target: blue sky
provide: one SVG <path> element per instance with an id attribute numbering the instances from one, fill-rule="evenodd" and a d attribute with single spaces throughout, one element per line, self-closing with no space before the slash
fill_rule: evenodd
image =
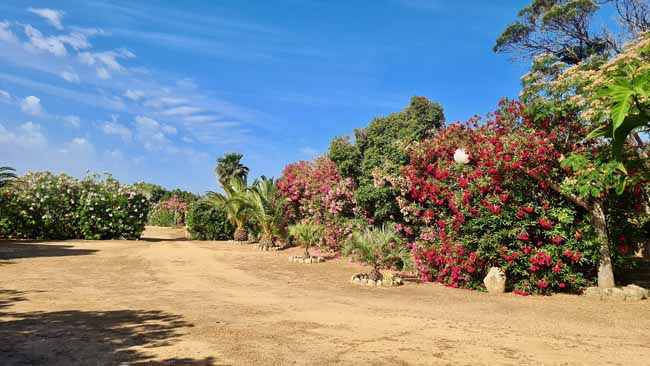
<path id="1" fill-rule="evenodd" d="M 226 152 L 242 152 L 254 175 L 279 176 L 285 164 L 324 153 L 333 136 L 351 134 L 354 128 L 363 127 L 373 118 L 404 109 L 412 95 L 423 95 L 442 104 L 449 122 L 492 111 L 501 97 L 519 94 L 519 77 L 526 71 L 527 63 L 513 63 L 505 56 L 490 51 L 498 34 L 514 17 L 522 1 L 365 0 L 349 1 L 320 0 L 228 1 L 3 1 L 0 5 L 0 165 L 15 166 L 19 171 L 48 170 L 82 177 L 87 170 L 112 173 L 123 182 L 146 181 L 198 192 L 217 189 L 213 171 L 216 158 Z"/>

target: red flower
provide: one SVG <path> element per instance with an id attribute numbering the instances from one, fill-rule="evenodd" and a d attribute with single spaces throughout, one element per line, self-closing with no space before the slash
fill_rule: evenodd
<path id="1" fill-rule="evenodd" d="M 578 262 L 581 258 L 581 254 L 579 253 L 575 253 L 571 258 L 573 262 Z"/>
<path id="2" fill-rule="evenodd" d="M 517 213 L 517 216 L 521 218 L 521 217 L 525 216 L 525 212 L 520 209 L 519 209 Z"/>
<path id="3" fill-rule="evenodd" d="M 534 209 L 533 207 L 526 206 L 528 207 L 525 207 L 523 208 L 525 212 L 530 213 L 531 213 L 535 210 Z"/>
<path id="4" fill-rule="evenodd" d="M 555 237 L 554 237 L 550 240 L 555 244 L 560 244 L 565 240 L 561 237 L 557 236 Z"/>
<path id="5" fill-rule="evenodd" d="M 547 182 L 543 181 L 539 183 L 539 187 L 543 189 L 547 189 L 549 186 L 549 184 Z"/>
<path id="6" fill-rule="evenodd" d="M 500 195 L 499 196 L 500 200 L 504 203 L 508 202 L 509 196 L 508 194 L 502 194 Z"/>
<path id="7" fill-rule="evenodd" d="M 575 237 L 578 241 L 579 240 L 583 238 L 583 234 L 582 229 L 578 229 L 576 235 L 575 233 Z"/>
<path id="8" fill-rule="evenodd" d="M 520 296 L 528 296 L 529 294 L 528 292 L 520 290 L 514 290 L 513 293 Z"/>
<path id="9" fill-rule="evenodd" d="M 550 285 L 548 283 L 542 280 L 541 280 L 537 282 L 537 286 L 541 288 L 546 288 Z"/>
<path id="10" fill-rule="evenodd" d="M 618 246 L 618 252 L 623 255 L 629 254 L 628 253 L 629 251 L 629 247 L 627 245 L 623 244 L 623 245 Z"/>
<path id="11" fill-rule="evenodd" d="M 523 232 L 519 234 L 517 238 L 524 241 L 528 241 L 530 238 L 529 234 L 527 232 Z"/>
<path id="12" fill-rule="evenodd" d="M 554 273 L 558 273 L 561 272 L 561 268 L 557 267 L 553 267 L 552 270 Z"/>
<path id="13" fill-rule="evenodd" d="M 570 250 L 568 250 L 564 252 L 564 255 L 567 257 L 571 257 L 573 256 L 573 252 Z"/>
<path id="14" fill-rule="evenodd" d="M 564 282 L 560 282 L 562 283 L 559 283 L 558 287 L 562 289 L 563 289 L 567 286 L 566 285 Z"/>
<path id="15" fill-rule="evenodd" d="M 548 230 L 552 229 L 553 227 L 553 222 L 549 220 L 541 219 L 540 218 L 539 223 L 540 225 L 543 229 Z"/>

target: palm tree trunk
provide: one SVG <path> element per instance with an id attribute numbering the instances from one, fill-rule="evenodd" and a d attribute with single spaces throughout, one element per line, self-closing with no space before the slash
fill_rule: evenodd
<path id="1" fill-rule="evenodd" d="M 248 240 L 248 233 L 244 227 L 237 227 L 234 233 L 234 241 L 240 242 L 244 242 Z"/>

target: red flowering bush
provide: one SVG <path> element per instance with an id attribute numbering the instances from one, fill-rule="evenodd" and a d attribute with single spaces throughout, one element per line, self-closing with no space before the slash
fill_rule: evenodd
<path id="1" fill-rule="evenodd" d="M 556 191 L 549 189 L 550 183 L 543 178 L 556 173 L 560 154 L 556 148 L 558 135 L 532 126 L 527 117 L 522 115 L 519 103 L 505 104 L 484 124 L 478 117 L 464 124 L 456 123 L 441 129 L 435 137 L 412 148 L 410 165 L 405 168 L 402 182 L 402 196 L 397 199 L 408 224 L 399 228 L 411 241 L 410 246 L 416 268 L 424 280 L 441 282 L 453 287 L 479 288 L 488 269 L 493 266 L 501 267 L 508 275 L 508 284 L 520 294 L 544 293 L 580 288 L 593 280 L 598 260 L 598 244 L 585 212 L 567 200 Z"/>
<path id="2" fill-rule="evenodd" d="M 354 184 L 350 178 L 342 178 L 335 163 L 326 157 L 320 157 L 311 162 L 303 161 L 293 164 L 289 164 L 285 169 L 282 176 L 278 181 L 278 187 L 284 196 L 288 198 L 288 206 L 286 211 L 290 222 L 297 222 L 308 220 L 324 225 L 323 244 L 333 250 L 337 250 L 350 234 L 354 225 L 349 219 L 354 216 Z"/>

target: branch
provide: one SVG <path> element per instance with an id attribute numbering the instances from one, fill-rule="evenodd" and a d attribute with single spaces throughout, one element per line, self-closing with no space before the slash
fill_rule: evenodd
<path id="1" fill-rule="evenodd" d="M 592 210 L 593 206 L 590 202 L 574 194 L 563 192 L 559 184 L 553 181 L 545 180 L 537 174 L 533 174 L 529 172 L 529 175 L 535 179 L 540 182 L 546 182 L 552 190 L 566 198 L 578 206 L 588 211 Z"/>

